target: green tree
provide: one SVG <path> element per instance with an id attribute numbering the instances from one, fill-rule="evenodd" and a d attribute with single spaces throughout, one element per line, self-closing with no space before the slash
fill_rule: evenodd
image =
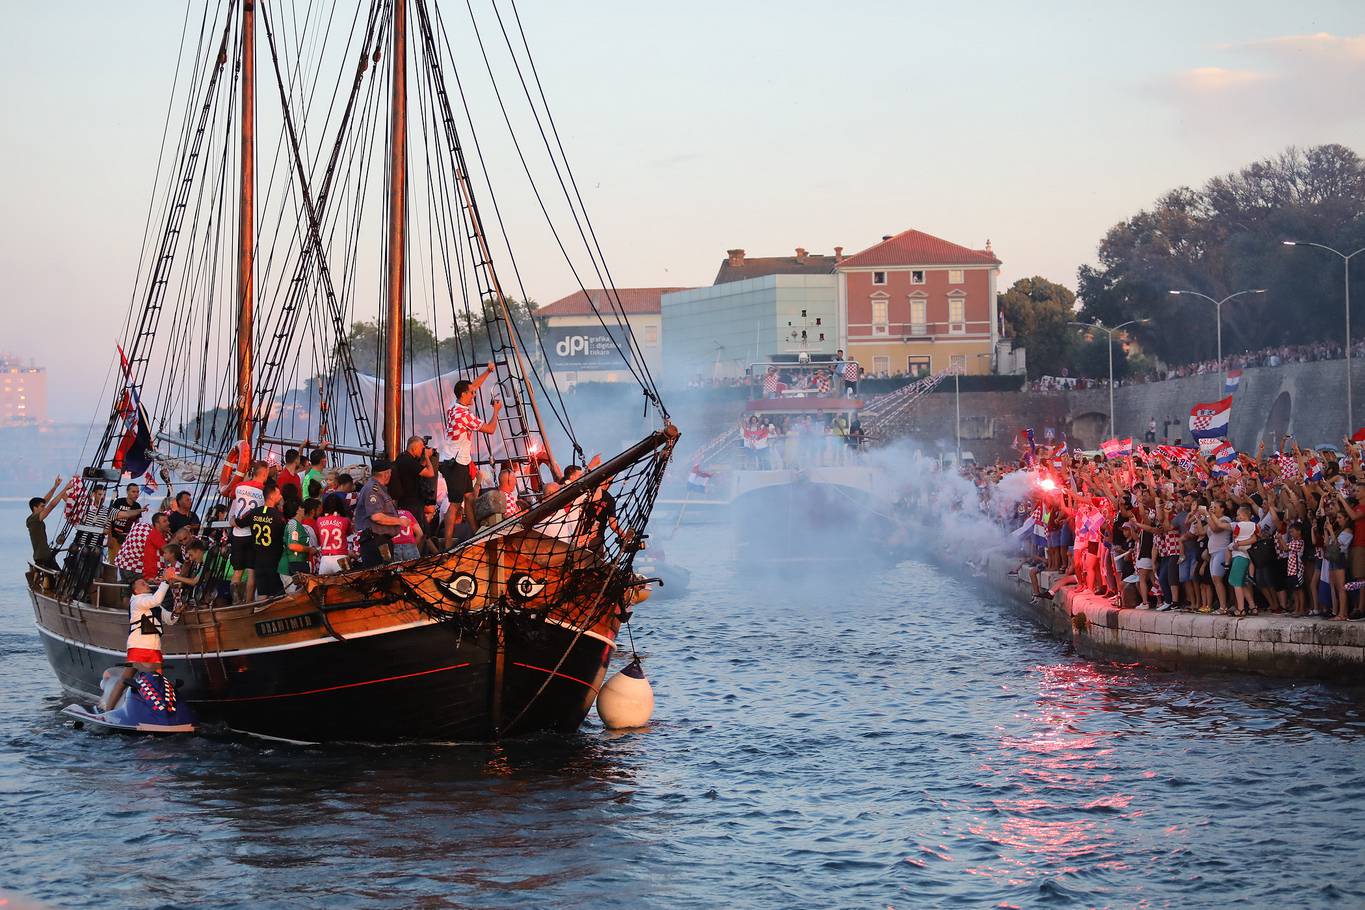
<path id="1" fill-rule="evenodd" d="M 405 324 L 405 371 L 415 382 L 429 378 L 437 373 L 484 363 L 494 355 L 494 345 L 489 339 L 506 337 L 499 322 L 500 314 L 492 301 L 485 301 L 480 316 L 467 312 L 457 314 L 457 332 L 440 339 L 425 322 L 409 317 Z M 377 321 L 360 321 L 352 324 L 348 339 L 356 370 L 380 376 L 383 369 L 383 343 Z M 529 348 L 535 349 L 533 316 L 539 306 L 532 300 L 509 299 L 508 307 L 522 342 Z"/>
<path id="2" fill-rule="evenodd" d="M 1083 319 L 1112 325 L 1147 316 L 1152 322 L 1140 330 L 1145 349 L 1170 364 L 1210 359 L 1216 354 L 1215 307 L 1194 297 L 1169 295 L 1171 289 L 1200 291 L 1217 299 L 1246 288 L 1266 288 L 1268 293 L 1240 298 L 1224 307 L 1223 336 L 1225 354 L 1269 346 L 1341 339 L 1342 278 L 1338 261 L 1325 252 L 1283 247 L 1282 239 L 1311 240 L 1350 251 L 1365 245 L 1365 163 L 1353 150 L 1337 144 L 1295 149 L 1208 181 L 1201 190 L 1181 187 L 1162 195 L 1153 206 L 1110 228 L 1098 246 L 1098 266 L 1082 266 L 1077 279 Z"/>
<path id="3" fill-rule="evenodd" d="M 1071 349 L 1067 364 L 1070 375 L 1107 380 L 1109 375 L 1109 338 L 1104 332 L 1087 332 L 1073 328 L 1080 340 Z M 1113 365 L 1115 380 L 1126 378 L 1129 368 L 1129 357 L 1121 338 L 1115 338 L 1113 344 Z"/>
<path id="4" fill-rule="evenodd" d="M 999 307 L 1005 321 L 1007 331 L 1025 350 L 1029 377 L 1035 378 L 1041 375 L 1057 374 L 1068 361 L 1070 352 L 1075 342 L 1075 331 L 1067 322 L 1074 320 L 1075 294 L 1066 287 L 1038 276 L 1018 280 L 1007 290 L 998 296 Z"/>

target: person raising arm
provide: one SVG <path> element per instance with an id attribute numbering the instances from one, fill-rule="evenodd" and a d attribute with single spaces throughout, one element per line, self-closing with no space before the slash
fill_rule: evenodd
<path id="1" fill-rule="evenodd" d="M 448 550 L 453 544 L 455 524 L 460 517 L 465 518 L 471 531 L 475 528 L 474 505 L 477 496 L 470 467 L 473 457 L 474 433 L 491 434 L 496 430 L 502 404 L 500 399 L 493 399 L 492 416 L 488 421 L 480 422 L 472 408 L 475 392 L 494 373 L 495 365 L 490 360 L 483 374 L 473 380 L 460 379 L 454 386 L 455 404 L 447 411 L 445 425 L 449 457 L 440 463 L 440 472 L 446 483 L 449 506 L 443 525 L 443 543 Z"/>

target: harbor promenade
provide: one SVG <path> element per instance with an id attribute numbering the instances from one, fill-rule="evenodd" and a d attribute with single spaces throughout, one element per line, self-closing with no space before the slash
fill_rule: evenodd
<path id="1" fill-rule="evenodd" d="M 985 558 L 978 580 L 1007 597 L 1013 605 L 1057 637 L 1071 642 L 1079 654 L 1092 659 L 1134 660 L 1168 669 L 1246 671 L 1270 676 L 1327 679 L 1351 683 L 1365 683 L 1365 622 L 1336 622 L 1321 618 L 1263 614 L 1246 617 L 1116 607 L 1107 599 L 1066 586 L 1051 600 L 1043 598 L 1032 604 L 1029 579 L 1008 574 L 1020 564 L 1017 556 L 994 550 Z M 1060 576 L 1044 571 L 1038 578 L 1044 591 Z"/>

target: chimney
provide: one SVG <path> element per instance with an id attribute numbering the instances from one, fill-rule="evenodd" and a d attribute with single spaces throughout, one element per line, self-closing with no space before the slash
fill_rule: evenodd
<path id="1" fill-rule="evenodd" d="M 835 254 L 836 262 L 841 262 L 843 259 L 843 246 L 835 246 L 833 249 Z"/>
<path id="2" fill-rule="evenodd" d="M 727 250 L 728 260 L 727 264 L 731 267 L 740 267 L 744 265 L 745 257 L 745 250 L 741 249 L 731 249 Z"/>
<path id="3" fill-rule="evenodd" d="M 808 254 L 806 249 L 798 246 L 795 250 L 797 263 L 805 263 Z"/>
<path id="4" fill-rule="evenodd" d="M 883 235 L 881 239 L 883 242 L 891 240 L 893 235 Z"/>

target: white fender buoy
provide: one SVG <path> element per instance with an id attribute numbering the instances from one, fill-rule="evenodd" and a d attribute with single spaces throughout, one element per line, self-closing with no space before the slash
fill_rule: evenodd
<path id="1" fill-rule="evenodd" d="M 637 656 L 624 668 L 612 676 L 600 690 L 596 703 L 598 715 L 608 729 L 625 729 L 643 727 L 651 718 L 654 705 L 654 695 Z"/>

